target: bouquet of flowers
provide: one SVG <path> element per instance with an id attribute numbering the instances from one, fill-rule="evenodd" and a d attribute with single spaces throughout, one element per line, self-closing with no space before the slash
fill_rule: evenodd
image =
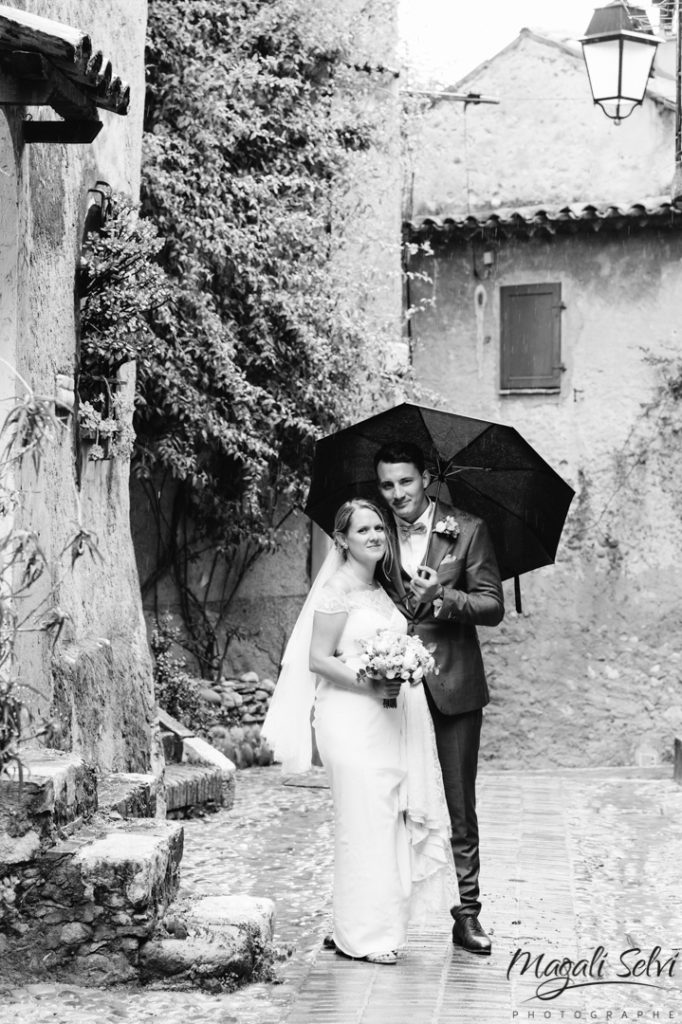
<path id="1" fill-rule="evenodd" d="M 402 683 L 406 682 L 414 685 L 422 681 L 425 674 L 437 672 L 433 656 L 418 636 L 398 633 L 388 629 L 378 631 L 373 638 L 362 641 L 363 651 L 359 675 L 371 679 L 387 679 Z M 384 699 L 384 707 L 391 708 L 398 707 L 395 698 Z"/>

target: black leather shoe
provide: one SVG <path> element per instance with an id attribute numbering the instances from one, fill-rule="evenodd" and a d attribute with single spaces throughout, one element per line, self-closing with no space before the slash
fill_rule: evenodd
<path id="1" fill-rule="evenodd" d="M 491 941 L 480 924 L 476 916 L 459 916 L 455 921 L 452 932 L 452 939 L 453 943 L 472 953 L 480 955 L 491 955 Z"/>

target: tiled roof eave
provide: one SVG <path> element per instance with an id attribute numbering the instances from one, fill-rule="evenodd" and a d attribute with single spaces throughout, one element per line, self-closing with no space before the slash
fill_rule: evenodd
<path id="1" fill-rule="evenodd" d="M 78 29 L 0 3 L 0 72 L 31 81 L 50 78 L 51 73 L 58 82 L 66 80 L 62 92 L 80 96 L 82 105 L 111 111 L 123 115 L 127 113 L 130 103 L 130 87 L 113 73 L 111 60 L 100 50 L 94 49 L 90 37 Z"/>
<path id="2" fill-rule="evenodd" d="M 513 238 L 554 237 L 558 235 L 568 235 L 643 230 L 653 228 L 682 229 L 682 205 L 677 206 L 668 200 L 659 200 L 648 203 L 636 203 L 626 207 L 587 204 L 581 207 L 567 206 L 557 210 L 537 209 L 533 210 L 523 209 L 478 215 L 426 217 L 404 222 L 403 230 L 406 241 L 459 242 Z"/>

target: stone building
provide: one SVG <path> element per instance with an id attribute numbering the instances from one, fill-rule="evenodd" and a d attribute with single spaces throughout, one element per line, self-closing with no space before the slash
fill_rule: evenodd
<path id="1" fill-rule="evenodd" d="M 488 711 L 485 755 L 501 766 L 523 763 L 600 764 L 669 759 L 682 716 L 679 694 L 680 603 L 682 580 L 674 557 L 682 542 L 679 446 L 680 317 L 682 313 L 682 211 L 669 200 L 674 161 L 672 83 L 662 71 L 653 79 L 644 104 L 617 128 L 593 104 L 578 44 L 523 30 L 517 39 L 454 86 L 456 90 L 499 100 L 498 104 L 462 106 L 437 98 L 410 122 L 407 142 L 404 211 L 408 274 L 409 342 L 417 379 L 433 392 L 433 405 L 514 425 L 577 491 L 555 565 L 523 577 L 524 616 L 509 612 L 502 627 L 485 635 L 495 697 Z"/>
<path id="2" fill-rule="evenodd" d="M 19 482 L 25 499 L 16 514 L 20 527 L 36 531 L 50 567 L 41 597 L 56 584 L 58 607 L 68 616 L 56 644 L 45 633 L 31 632 L 22 641 L 22 675 L 35 689 L 29 698 L 37 717 L 53 715 L 58 723 L 57 746 L 80 753 L 99 768 L 149 771 L 155 759 L 153 734 L 155 713 L 151 670 L 129 526 L 128 456 L 91 462 L 86 445 L 79 443 L 74 397 L 78 362 L 78 317 L 76 276 L 88 211 L 101 204 L 109 188 L 133 197 L 138 195 L 144 85 L 144 48 L 146 5 L 135 0 L 106 0 L 95 7 L 67 1 L 38 0 L 1 11 L 10 18 L 21 10 L 75 27 L 59 53 L 51 53 L 49 39 L 36 27 L 34 58 L 47 60 L 57 83 L 45 87 L 45 96 L 32 96 L 15 53 L 29 48 L 32 22 L 15 39 L 4 24 L 0 37 L 2 100 L 0 107 L 0 344 L 3 413 L 26 394 L 25 382 L 36 394 L 52 400 L 63 424 L 54 444 L 48 445 L 40 472 Z M 68 127 L 88 121 L 103 123 L 92 142 L 30 141 L 46 122 L 58 122 L 61 139 Z M 68 556 L 59 555 L 79 528 L 93 533 L 101 558 L 81 557 L 68 572 Z M 130 370 L 120 384 L 120 393 L 130 418 L 134 377 Z M 99 49 L 104 59 L 89 80 L 82 70 Z M 108 93 L 102 82 L 105 69 L 111 81 Z"/>

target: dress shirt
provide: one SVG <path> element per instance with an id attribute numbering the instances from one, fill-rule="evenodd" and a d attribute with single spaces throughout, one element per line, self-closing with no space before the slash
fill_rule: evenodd
<path id="1" fill-rule="evenodd" d="M 427 508 L 415 522 L 423 524 L 426 528 L 426 532 L 413 534 L 404 539 L 401 535 L 399 526 L 402 520 L 398 517 L 394 516 L 398 533 L 401 564 L 411 577 L 416 575 L 418 566 L 424 564 L 427 552 L 429 538 L 435 507 L 434 502 L 430 501 Z"/>

